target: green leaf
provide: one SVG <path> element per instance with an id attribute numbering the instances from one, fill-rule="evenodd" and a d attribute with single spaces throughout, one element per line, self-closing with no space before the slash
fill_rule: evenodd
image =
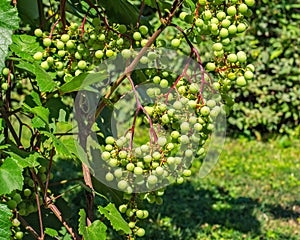
<path id="1" fill-rule="evenodd" d="M 5 65 L 5 59 L 8 53 L 8 46 L 12 43 L 11 38 L 12 34 L 12 30 L 7 29 L 0 27 L 0 62 L 0 70 L 1 72 Z"/>
<path id="2" fill-rule="evenodd" d="M 56 152 L 62 155 L 64 155 L 70 157 L 71 155 L 71 153 L 65 145 L 57 138 L 51 133 L 46 131 L 41 131 L 41 135 L 42 134 L 48 137 L 52 140 L 54 147 L 56 148 Z"/>
<path id="3" fill-rule="evenodd" d="M 185 0 L 185 3 L 188 5 L 192 12 L 194 12 L 196 8 L 195 3 L 191 0 Z"/>
<path id="4" fill-rule="evenodd" d="M 281 48 L 279 49 L 277 49 L 272 52 L 270 57 L 270 61 L 271 61 L 276 58 L 280 56 L 283 52 L 283 49 Z"/>
<path id="5" fill-rule="evenodd" d="M 53 91 L 55 87 L 55 83 L 52 78 L 38 63 L 34 63 L 32 64 L 24 61 L 20 61 L 20 63 L 15 66 L 29 72 L 30 72 L 36 76 L 37 85 L 38 85 L 41 92 L 49 92 Z"/>
<path id="6" fill-rule="evenodd" d="M 38 63 L 34 63 L 35 68 L 35 72 L 37 84 L 38 85 L 41 92 L 51 92 L 53 91 L 55 87 L 55 83 L 52 78 Z"/>
<path id="7" fill-rule="evenodd" d="M 113 228 L 117 231 L 121 230 L 125 232 L 125 234 L 129 234 L 131 231 L 127 223 L 123 218 L 122 216 L 113 203 L 109 203 L 104 209 L 102 206 L 98 206 L 98 208 L 99 212 L 105 216 L 110 222 Z"/>
<path id="8" fill-rule="evenodd" d="M 79 213 L 80 216 L 79 221 L 79 233 L 83 236 L 85 240 L 105 240 L 106 238 L 106 232 L 107 228 L 105 224 L 99 220 L 95 220 L 89 227 L 86 227 L 86 214 L 84 210 L 82 208 Z"/>
<path id="9" fill-rule="evenodd" d="M 108 74 L 102 71 L 103 72 L 95 73 L 83 73 L 75 77 L 68 82 L 62 85 L 59 90 L 62 93 L 68 93 L 80 90 L 85 88 L 95 83 L 98 83 L 104 80 L 108 77 Z"/>
<path id="10" fill-rule="evenodd" d="M 43 51 L 43 49 L 37 41 L 35 37 L 24 34 L 20 35 L 13 35 L 12 39 L 13 41 L 9 48 L 10 48 L 12 52 L 23 59 L 24 60 L 28 60 L 32 62 L 34 61 L 33 56 L 36 52 L 41 51 Z"/>
<path id="11" fill-rule="evenodd" d="M 11 231 L 10 228 L 12 227 L 12 223 L 10 219 L 13 215 L 9 208 L 4 204 L 0 204 L 0 240 L 5 240 L 10 239 L 11 235 Z"/>
<path id="12" fill-rule="evenodd" d="M 49 228 L 46 227 L 45 230 L 45 234 L 46 234 L 52 237 L 57 237 L 58 235 L 58 233 L 55 229 Z"/>
<path id="13" fill-rule="evenodd" d="M 15 151 L 14 147 L 11 147 L 10 145 L 9 151 L 5 151 L 5 153 L 11 156 L 19 166 L 23 168 L 30 167 L 34 167 L 39 166 L 39 164 L 38 159 L 42 157 L 41 156 L 39 153 L 35 152 L 26 156 L 24 154 L 20 153 L 12 152 Z M 19 149 L 18 149 L 16 150 L 23 151 Z M 27 151 L 26 154 L 28 154 Z"/>
<path id="14" fill-rule="evenodd" d="M 28 104 L 23 103 L 23 106 L 26 111 L 31 113 L 35 115 L 34 116 L 39 118 L 40 119 L 48 126 L 49 124 L 49 109 L 46 108 L 42 106 L 37 106 L 32 108 L 27 105 Z M 34 119 L 32 123 L 35 124 L 37 124 L 37 126 L 41 126 L 42 125 L 41 122 L 36 119 Z"/>
<path id="15" fill-rule="evenodd" d="M 23 186 L 23 179 L 24 181 L 22 174 L 23 168 L 19 165 L 17 163 L 14 159 L 10 158 L 6 158 L 0 168 L 0 183 L 1 181 L 0 188 L 0 195 L 7 194 L 8 194 L 14 190 L 19 189 L 17 190 L 21 190 Z"/>

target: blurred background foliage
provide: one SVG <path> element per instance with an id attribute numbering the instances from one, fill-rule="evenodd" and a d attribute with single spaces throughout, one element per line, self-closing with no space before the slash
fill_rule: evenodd
<path id="1" fill-rule="evenodd" d="M 239 38 L 234 42 L 238 49 L 246 49 L 249 62 L 251 62 L 255 65 L 256 69 L 255 79 L 243 88 L 235 89 L 235 103 L 228 119 L 228 130 L 230 134 L 235 135 L 242 133 L 250 138 L 254 136 L 258 139 L 269 137 L 278 134 L 300 136 L 299 118 L 300 116 L 300 30 L 300 3 L 296 0 L 276 0 L 272 1 L 262 0 L 257 0 L 250 24 L 249 32 L 246 35 Z"/>

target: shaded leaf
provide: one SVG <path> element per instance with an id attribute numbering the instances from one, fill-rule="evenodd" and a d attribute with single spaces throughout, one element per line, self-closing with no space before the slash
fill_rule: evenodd
<path id="1" fill-rule="evenodd" d="M 10 239 L 11 235 L 11 231 L 10 228 L 12 227 L 12 223 L 10 219 L 13 215 L 9 208 L 4 204 L 0 204 L 0 240 L 5 240 Z"/>
<path id="2" fill-rule="evenodd" d="M 67 147 L 57 138 L 51 133 L 46 131 L 41 131 L 41 135 L 42 134 L 50 138 L 51 139 L 53 144 L 56 149 L 56 152 L 62 155 L 64 155 L 70 157 L 71 155 L 71 154 Z"/>
<path id="3" fill-rule="evenodd" d="M 83 73 L 75 77 L 68 82 L 62 85 L 59 90 L 62 93 L 68 93 L 84 89 L 92 84 L 100 82 L 104 80 L 108 77 L 108 74 L 104 72 L 100 72 L 98 73 Z"/>
<path id="4" fill-rule="evenodd" d="M 122 216 L 113 203 L 109 203 L 106 207 L 98 206 L 98 208 L 99 212 L 105 216 L 110 222 L 113 228 L 117 231 L 121 230 L 125 232 L 123 233 L 129 234 L 131 231 L 127 223 L 123 218 Z"/>
<path id="5" fill-rule="evenodd" d="M 5 59 L 8 53 L 8 47 L 12 42 L 11 38 L 12 34 L 12 30 L 7 29 L 0 27 L 0 70 L 1 72 L 5 65 Z"/>
<path id="6" fill-rule="evenodd" d="M 19 189 L 17 190 L 21 190 L 23 186 L 23 179 L 24 181 L 22 174 L 23 169 L 20 165 L 19 166 L 15 160 L 9 157 L 10 158 L 6 158 L 0 168 L 0 183 L 1 181 L 0 188 L 0 195 L 7 194 L 8 194 L 14 190 Z"/>
<path id="7" fill-rule="evenodd" d="M 48 236 L 54 237 L 58 236 L 58 233 L 55 229 L 49 228 L 46 227 L 45 230 L 45 234 L 50 235 Z"/>
<path id="8" fill-rule="evenodd" d="M 53 91 L 55 87 L 55 83 L 52 78 L 38 63 L 34 63 L 35 68 L 35 72 L 37 84 L 38 85 L 41 92 L 51 92 Z"/>

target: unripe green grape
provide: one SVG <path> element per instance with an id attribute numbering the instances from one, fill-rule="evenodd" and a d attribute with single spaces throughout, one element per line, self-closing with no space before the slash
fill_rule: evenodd
<path id="1" fill-rule="evenodd" d="M 179 101 L 175 101 L 173 104 L 174 109 L 179 110 L 183 109 L 181 108 L 183 107 L 181 102 Z"/>
<path id="2" fill-rule="evenodd" d="M 8 76 L 9 72 L 9 69 L 5 67 L 4 69 L 3 67 L 2 73 L 4 76 Z"/>
<path id="3" fill-rule="evenodd" d="M 142 210 L 137 210 L 136 213 L 135 213 L 138 218 L 143 219 L 144 217 L 144 211 Z"/>
<path id="4" fill-rule="evenodd" d="M 131 209 L 127 209 L 126 211 L 126 215 L 129 217 L 131 217 L 135 214 L 134 213 Z"/>
<path id="5" fill-rule="evenodd" d="M 37 61 L 38 61 L 42 60 L 43 56 L 43 53 L 41 52 L 36 52 L 33 56 L 33 58 Z"/>
<path id="6" fill-rule="evenodd" d="M 212 14 L 210 10 L 206 10 L 203 15 L 203 19 L 206 20 L 210 20 L 212 18 Z"/>
<path id="7" fill-rule="evenodd" d="M 210 62 L 206 64 L 206 67 L 207 71 L 213 71 L 217 68 L 216 67 L 215 63 Z"/>
<path id="8" fill-rule="evenodd" d="M 113 145 L 115 143 L 115 139 L 111 136 L 107 136 L 109 137 L 106 137 L 105 142 L 107 144 Z"/>
<path id="9" fill-rule="evenodd" d="M 64 50 L 59 50 L 57 54 L 58 54 L 59 57 L 64 57 L 66 53 L 66 51 Z"/>
<path id="10" fill-rule="evenodd" d="M 246 72 L 245 70 L 244 76 L 246 80 L 250 80 L 253 79 L 254 75 L 252 71 L 247 70 Z"/>
<path id="11" fill-rule="evenodd" d="M 143 159 L 145 163 L 150 163 L 152 161 L 152 157 L 150 155 L 146 155 L 146 157 L 145 155 Z"/>
<path id="12" fill-rule="evenodd" d="M 221 38 L 225 38 L 228 37 L 229 33 L 228 29 L 224 28 L 221 28 L 220 32 L 219 33 L 219 34 Z"/>
<path id="13" fill-rule="evenodd" d="M 190 129 L 189 123 L 188 122 L 184 122 L 182 123 L 181 123 L 180 127 L 181 131 L 185 133 L 189 131 Z"/>
<path id="14" fill-rule="evenodd" d="M 195 22 L 195 26 L 197 27 L 201 27 L 200 28 L 204 25 L 204 21 L 202 20 L 203 19 L 197 18 Z"/>
<path id="15" fill-rule="evenodd" d="M 255 0 L 245 0 L 245 4 L 250 7 L 254 6 L 255 4 Z"/>
<path id="16" fill-rule="evenodd" d="M 64 49 L 64 45 L 65 45 L 62 41 L 59 40 L 56 42 L 56 46 L 58 50 L 60 50 Z"/>
<path id="17" fill-rule="evenodd" d="M 226 18 L 226 13 L 222 11 L 220 12 L 218 12 L 216 16 L 217 16 L 218 20 L 222 21 L 222 20 Z"/>
<path id="18" fill-rule="evenodd" d="M 128 224 L 129 228 L 133 229 L 134 227 L 135 229 L 135 222 L 129 222 Z"/>
<path id="19" fill-rule="evenodd" d="M 48 70 L 50 67 L 47 61 L 43 61 L 41 64 L 41 66 L 44 70 Z"/>
<path id="20" fill-rule="evenodd" d="M 238 8 L 239 12 L 243 14 L 247 13 L 248 9 L 248 6 L 246 4 L 242 3 L 241 3 Z"/>
<path id="21" fill-rule="evenodd" d="M 57 70 L 62 70 L 64 66 L 62 62 L 59 61 L 55 63 L 55 66 Z"/>
<path id="22" fill-rule="evenodd" d="M 206 0 L 198 0 L 198 3 L 203 6 L 206 5 Z"/>
<path id="23" fill-rule="evenodd" d="M 255 70 L 255 68 L 253 64 L 248 64 L 246 67 L 246 69 L 251 71 L 254 72 Z"/>
<path id="24" fill-rule="evenodd" d="M 87 65 L 86 61 L 82 60 L 80 60 L 77 65 L 79 69 L 84 70 L 87 66 Z"/>
<path id="25" fill-rule="evenodd" d="M 50 56 L 48 57 L 47 57 L 46 61 L 47 61 L 49 65 L 53 65 L 54 61 L 54 58 Z"/>
<path id="26" fill-rule="evenodd" d="M 139 28 L 139 32 L 143 35 L 147 35 L 148 33 L 148 27 L 144 25 L 141 25 Z"/>
<path id="27" fill-rule="evenodd" d="M 231 63 L 233 63 L 237 62 L 238 58 L 237 55 L 232 53 L 233 54 L 229 54 L 227 57 L 227 61 Z"/>
<path id="28" fill-rule="evenodd" d="M 154 185 L 158 182 L 158 178 L 154 175 L 150 175 L 147 180 L 148 184 L 153 185 Z"/>
<path id="29" fill-rule="evenodd" d="M 78 24 L 73 22 L 70 24 L 70 29 L 74 31 L 78 29 Z"/>
<path id="30" fill-rule="evenodd" d="M 131 50 L 127 49 L 123 49 L 121 52 L 121 56 L 122 55 L 124 59 L 129 59 L 130 58 L 132 54 Z"/>
<path id="31" fill-rule="evenodd" d="M 231 24 L 231 21 L 229 19 L 226 19 L 222 20 L 221 26 L 224 28 L 228 28 Z"/>
<path id="32" fill-rule="evenodd" d="M 40 29 L 35 29 L 34 34 L 36 37 L 42 37 L 43 35 L 43 31 Z"/>
<path id="33" fill-rule="evenodd" d="M 189 144 L 190 140 L 189 142 L 189 137 L 186 135 L 182 135 L 181 137 L 180 135 L 179 141 L 180 139 L 180 143 L 185 144 L 183 145 L 188 144 Z"/>
<path id="34" fill-rule="evenodd" d="M 172 131 L 171 133 L 171 137 L 174 139 L 178 139 L 180 137 L 180 133 L 177 131 Z"/>
<path id="35" fill-rule="evenodd" d="M 129 171 L 133 171 L 135 167 L 136 166 L 132 163 L 128 163 L 126 166 L 126 169 Z"/>
<path id="36" fill-rule="evenodd" d="M 216 106 L 216 101 L 212 99 L 211 99 L 207 101 L 206 104 L 209 108 L 212 108 Z"/>
<path id="37" fill-rule="evenodd" d="M 245 52 L 241 51 L 240 50 L 237 54 L 238 61 L 241 63 L 243 63 L 247 61 L 247 57 Z"/>
<path id="38" fill-rule="evenodd" d="M 105 176 L 106 181 L 110 182 L 114 180 L 114 175 L 112 173 L 108 172 Z"/>
<path id="39" fill-rule="evenodd" d="M 182 184 L 184 182 L 184 178 L 182 177 L 178 177 L 176 180 L 177 185 L 178 184 Z"/>
<path id="40" fill-rule="evenodd" d="M 213 22 L 210 26 L 210 28 L 213 33 L 218 33 L 218 25 L 214 23 Z M 217 35 L 218 34 L 216 34 L 216 35 Z"/>
<path id="41" fill-rule="evenodd" d="M 145 230 L 143 228 L 139 228 L 136 232 L 136 235 L 139 237 L 143 237 L 145 234 Z"/>
<path id="42" fill-rule="evenodd" d="M 114 158 L 111 158 L 108 163 L 110 165 L 108 166 L 114 167 L 118 166 L 118 160 Z"/>
<path id="43" fill-rule="evenodd" d="M 145 152 L 149 152 L 149 146 L 145 145 L 142 145 L 141 148 L 142 152 L 147 153 Z"/>
<path id="44" fill-rule="evenodd" d="M 22 197 L 21 196 L 19 193 L 16 193 L 13 197 L 13 201 L 14 199 L 17 203 L 18 204 L 22 201 Z"/>
<path id="45" fill-rule="evenodd" d="M 45 47 L 49 47 L 51 45 L 52 41 L 50 38 L 44 38 L 43 40 L 43 44 Z"/>
<path id="46" fill-rule="evenodd" d="M 126 33 L 127 32 L 127 28 L 126 25 L 121 24 L 121 25 L 118 26 L 118 31 L 122 34 Z"/>
<path id="47" fill-rule="evenodd" d="M 109 160 L 111 156 L 109 152 L 105 151 L 101 154 L 102 159 L 105 160 Z"/>
<path id="48" fill-rule="evenodd" d="M 237 76 L 236 77 L 236 73 L 232 72 L 231 72 L 229 73 L 228 73 L 227 77 L 229 78 L 227 79 L 234 80 L 235 80 Z"/>
<path id="49" fill-rule="evenodd" d="M 122 181 L 119 181 L 117 185 L 120 190 L 124 190 L 128 187 L 128 183 L 124 180 L 120 180 Z"/>
<path id="50" fill-rule="evenodd" d="M 155 151 L 152 155 L 153 159 L 157 161 L 161 159 L 161 154 L 159 152 Z"/>
<path id="51" fill-rule="evenodd" d="M 140 61 L 141 64 L 147 64 L 148 62 L 148 58 L 146 56 L 142 56 L 139 61 Z"/>
<path id="52" fill-rule="evenodd" d="M 105 51 L 107 52 L 105 53 L 107 57 L 110 57 L 114 56 L 114 51 L 109 49 Z"/>
<path id="53" fill-rule="evenodd" d="M 141 43 L 141 47 L 147 46 L 145 45 L 148 43 L 148 39 L 142 39 L 140 45 Z"/>
<path id="54" fill-rule="evenodd" d="M 123 204 L 119 206 L 119 210 L 121 213 L 125 213 L 127 209 L 127 205 Z"/>
<path id="55" fill-rule="evenodd" d="M 23 239 L 24 235 L 24 233 L 20 231 L 16 232 L 14 237 L 17 239 Z"/>
<path id="56" fill-rule="evenodd" d="M 168 124 L 170 121 L 169 116 L 166 114 L 164 114 L 161 119 L 163 124 Z"/>
<path id="57" fill-rule="evenodd" d="M 160 176 L 164 174 L 164 171 L 163 167 L 159 166 L 155 169 L 155 171 L 156 175 Z"/>
<path id="58" fill-rule="evenodd" d="M 163 203 L 163 199 L 161 197 L 157 197 L 155 200 L 155 203 L 158 205 L 162 205 Z"/>
<path id="59" fill-rule="evenodd" d="M 212 47 L 213 50 L 215 51 L 219 51 L 223 49 L 223 45 L 220 43 L 214 43 Z"/>
<path id="60" fill-rule="evenodd" d="M 241 33 L 245 31 L 247 27 L 246 26 L 244 23 L 239 23 L 237 27 L 237 32 Z"/>
<path id="61" fill-rule="evenodd" d="M 133 35 L 133 39 L 136 41 L 138 41 L 142 39 L 142 36 L 140 32 L 134 32 Z"/>
<path id="62" fill-rule="evenodd" d="M 174 38 L 173 40 L 172 38 L 171 45 L 172 47 L 177 48 L 180 46 L 181 42 L 181 40 L 176 38 Z"/>
<path id="63" fill-rule="evenodd" d="M 167 143 L 167 141 L 166 137 L 162 137 L 164 136 L 160 137 L 157 139 L 157 144 L 162 147 Z"/>
<path id="64" fill-rule="evenodd" d="M 179 18 L 184 21 L 186 16 L 189 14 L 185 12 L 181 12 L 179 15 Z"/>
<path id="65" fill-rule="evenodd" d="M 227 8 L 227 14 L 230 16 L 234 16 L 236 13 L 236 7 L 235 6 L 231 6 Z"/>
<path id="66" fill-rule="evenodd" d="M 16 208 L 17 206 L 17 202 L 14 200 L 12 199 L 10 200 L 6 203 L 8 208 L 12 210 Z"/>
<path id="67" fill-rule="evenodd" d="M 241 87 L 242 87 L 246 85 L 247 85 L 247 83 L 244 76 L 239 76 L 236 81 L 236 84 Z"/>
<path id="68" fill-rule="evenodd" d="M 17 218 L 14 218 L 12 221 L 12 225 L 15 227 L 19 227 L 21 223 L 20 222 Z"/>
<path id="69" fill-rule="evenodd" d="M 29 197 L 31 195 L 32 191 L 28 188 L 27 188 L 23 190 L 23 193 L 25 197 Z"/>
<path id="70" fill-rule="evenodd" d="M 134 169 L 134 173 L 137 175 L 139 175 L 143 174 L 143 169 L 140 167 L 135 167 Z"/>
<path id="71" fill-rule="evenodd" d="M 127 152 L 123 150 L 121 151 L 120 151 L 118 155 L 120 157 L 118 158 L 125 159 L 127 158 Z"/>
<path id="72" fill-rule="evenodd" d="M 121 168 L 119 168 L 114 171 L 114 176 L 117 178 L 121 178 L 123 174 L 123 172 Z"/>
<path id="73" fill-rule="evenodd" d="M 186 168 L 183 172 L 183 174 L 186 178 L 187 177 L 191 176 L 191 170 L 187 169 Z"/>
<path id="74" fill-rule="evenodd" d="M 69 40 L 66 42 L 66 46 L 68 49 L 72 49 L 76 47 L 74 41 L 73 40 Z"/>
<path id="75" fill-rule="evenodd" d="M 200 123 L 196 123 L 195 125 L 194 123 L 194 129 L 197 131 L 201 131 L 203 127 Z"/>
<path id="76" fill-rule="evenodd" d="M 206 106 L 203 106 L 200 111 L 201 115 L 204 116 L 208 116 L 210 112 L 210 108 Z"/>
<path id="77" fill-rule="evenodd" d="M 229 34 L 233 35 L 236 34 L 237 30 L 237 29 L 236 25 L 233 24 L 229 26 L 228 29 Z"/>
<path id="78" fill-rule="evenodd" d="M 213 89 L 216 90 L 220 90 L 221 85 L 219 84 L 221 83 L 215 82 L 213 84 Z"/>

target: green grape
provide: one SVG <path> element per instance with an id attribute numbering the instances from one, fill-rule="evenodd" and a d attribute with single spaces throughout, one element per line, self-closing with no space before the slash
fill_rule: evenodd
<path id="1" fill-rule="evenodd" d="M 236 81 L 236 84 L 241 87 L 245 86 L 247 83 L 244 76 L 239 76 Z"/>
<path id="2" fill-rule="evenodd" d="M 59 57 L 64 57 L 66 53 L 66 51 L 64 50 L 59 50 L 57 54 L 58 54 Z"/>
<path id="3" fill-rule="evenodd" d="M 247 27 L 246 26 L 244 23 L 239 23 L 237 27 L 237 32 L 241 33 L 245 31 Z"/>
<path id="4" fill-rule="evenodd" d="M 233 54 L 229 54 L 227 57 L 228 62 L 233 63 L 237 62 L 238 58 L 238 56 L 237 55 L 232 53 Z"/>
<path id="5" fill-rule="evenodd" d="M 220 43 L 214 43 L 212 47 L 213 50 L 216 51 L 221 51 L 223 49 L 223 45 Z"/>
<path id="6" fill-rule="evenodd" d="M 36 52 L 33 57 L 36 61 L 38 61 L 42 60 L 43 56 L 43 53 L 41 52 Z"/>
<path id="7" fill-rule="evenodd" d="M 252 71 L 248 70 L 246 72 L 245 70 L 244 76 L 246 80 L 250 80 L 253 79 L 254 75 Z"/>
<path id="8" fill-rule="evenodd" d="M 143 35 L 147 35 L 148 33 L 148 27 L 144 25 L 141 25 L 139 28 L 139 32 Z"/>
<path id="9" fill-rule="evenodd" d="M 143 237 L 145 234 L 145 230 L 143 228 L 139 228 L 136 232 L 136 235 L 139 237 Z"/>
<path id="10" fill-rule="evenodd" d="M 251 71 L 254 72 L 255 70 L 255 68 L 253 64 L 248 64 L 246 67 L 246 69 Z"/>
<path id="11" fill-rule="evenodd" d="M 122 34 L 126 33 L 127 32 L 127 28 L 126 25 L 121 24 L 121 25 L 118 26 L 118 31 Z"/>
<path id="12" fill-rule="evenodd" d="M 236 15 L 236 7 L 234 6 L 229 6 L 231 7 L 227 8 L 227 13 L 229 16 L 233 16 Z"/>
<path id="13" fill-rule="evenodd" d="M 180 46 L 181 42 L 181 40 L 176 38 L 174 38 L 173 40 L 172 38 L 171 45 L 172 47 L 177 48 Z"/>
<path id="14" fill-rule="evenodd" d="M 206 64 L 206 67 L 207 71 L 213 71 L 217 68 L 216 67 L 215 63 L 210 62 Z"/>
<path id="15" fill-rule="evenodd" d="M 43 35 L 43 31 L 40 29 L 35 29 L 34 34 L 36 37 L 42 37 Z"/>
<path id="16" fill-rule="evenodd" d="M 222 21 L 223 20 L 226 18 L 226 13 L 222 11 L 218 12 L 216 16 L 217 16 L 218 20 Z"/>
<path id="17" fill-rule="evenodd" d="M 57 49 L 61 50 L 64 49 L 65 44 L 61 41 L 59 39 L 56 43 L 56 45 Z"/>
<path id="18" fill-rule="evenodd" d="M 167 143 L 167 139 L 164 137 L 159 137 L 157 140 L 157 144 L 161 146 L 162 147 Z"/>
<path id="19" fill-rule="evenodd" d="M 181 12 L 179 15 L 179 18 L 184 21 L 186 16 L 189 14 L 185 12 Z"/>
<path id="20" fill-rule="evenodd" d="M 121 178 L 123 174 L 123 172 L 121 168 L 119 168 L 114 171 L 114 176 L 117 178 Z"/>
<path id="21" fill-rule="evenodd" d="M 5 67 L 4 69 L 3 67 L 2 73 L 4 76 L 8 76 L 9 72 L 9 69 Z"/>
<path id="22" fill-rule="evenodd" d="M 87 65 L 86 61 L 82 60 L 80 60 L 77 65 L 79 69 L 83 70 L 86 69 Z"/>
<path id="23" fill-rule="evenodd" d="M 228 30 L 229 34 L 233 35 L 236 34 L 237 30 L 237 29 L 236 25 L 230 25 L 228 28 Z"/>
<path id="24" fill-rule="evenodd" d="M 208 116 L 210 112 L 210 108 L 206 106 L 203 106 L 200 111 L 201 115 L 204 116 Z"/>
<path id="25" fill-rule="evenodd" d="M 15 193 L 17 194 L 14 194 L 13 199 L 14 200 L 17 202 L 18 205 L 22 200 L 22 198 L 21 195 L 19 193 Z"/>
<path id="26" fill-rule="evenodd" d="M 127 209 L 127 205 L 123 204 L 119 206 L 119 210 L 121 213 L 125 213 Z"/>
<path id="27" fill-rule="evenodd" d="M 142 36 L 140 32 L 134 32 L 133 35 L 133 39 L 136 41 L 138 41 L 142 39 Z"/>
<path id="28" fill-rule="evenodd" d="M 109 160 L 111 156 L 109 152 L 106 151 L 101 154 L 103 160 Z"/>
<path id="29" fill-rule="evenodd" d="M 58 61 L 59 62 L 55 62 L 55 66 L 57 70 L 62 70 L 64 66 L 62 62 Z"/>
<path id="30" fill-rule="evenodd" d="M 180 143 L 185 144 L 183 145 L 189 144 L 190 140 L 189 142 L 189 137 L 186 135 L 181 135 L 179 139 L 180 139 Z"/>
<path id="31" fill-rule="evenodd" d="M 168 82 L 166 79 L 162 79 L 160 82 L 160 86 L 163 88 L 167 88 L 169 83 Z"/>
<path id="32" fill-rule="evenodd" d="M 210 10 L 205 10 L 207 11 L 204 11 L 203 15 L 203 19 L 206 20 L 210 20 L 212 18 L 212 14 Z"/>
<path id="33" fill-rule="evenodd" d="M 111 136 L 107 136 L 109 137 L 106 137 L 105 142 L 107 144 L 113 145 L 115 143 L 115 139 Z"/>
<path id="34" fill-rule="evenodd" d="M 189 131 L 190 130 L 190 126 L 188 122 L 183 122 L 182 124 L 181 122 L 180 128 L 183 133 L 185 133 Z"/>
<path id="35" fill-rule="evenodd" d="M 123 49 L 121 52 L 121 56 L 122 54 L 123 58 L 128 59 L 131 57 L 132 53 L 129 49 Z"/>
<path id="36" fill-rule="evenodd" d="M 160 176 L 164 174 L 164 169 L 160 166 L 158 166 L 155 170 L 156 175 Z"/>
<path id="37" fill-rule="evenodd" d="M 135 166 L 133 163 L 128 163 L 126 166 L 126 168 L 127 170 L 132 172 L 134 170 Z"/>
<path id="38" fill-rule="evenodd" d="M 66 47 L 69 49 L 74 49 L 76 47 L 74 41 L 72 40 L 68 40 L 66 43 Z"/>
<path id="39" fill-rule="evenodd" d="M 183 172 L 183 174 L 186 178 L 187 177 L 191 176 L 191 170 L 187 169 L 186 168 Z"/>
<path id="40" fill-rule="evenodd" d="M 247 13 L 248 9 L 248 6 L 246 4 L 242 3 L 241 3 L 238 8 L 239 12 L 243 14 Z"/>
<path id="41" fill-rule="evenodd" d="M 47 61 L 44 61 L 40 64 L 43 69 L 48 70 L 50 67 Z"/>
<path id="42" fill-rule="evenodd" d="M 231 25 L 231 21 L 228 19 L 224 19 L 223 21 L 222 19 L 221 25 L 223 28 L 227 28 Z"/>
<path id="43" fill-rule="evenodd" d="M 245 52 L 241 51 L 240 50 L 237 54 L 238 61 L 241 63 L 243 63 L 247 61 L 247 57 Z"/>
<path id="44" fill-rule="evenodd" d="M 255 0 L 245 0 L 245 4 L 250 7 L 254 6 L 255 4 Z"/>
<path id="45" fill-rule="evenodd" d="M 50 38 L 44 38 L 43 40 L 43 44 L 45 47 L 49 47 L 51 45 L 52 41 Z"/>
<path id="46" fill-rule="evenodd" d="M 135 226 L 135 222 L 129 222 L 128 224 L 129 228 L 133 229 Z"/>
<path id="47" fill-rule="evenodd" d="M 16 201 L 11 199 L 11 201 L 10 199 L 7 203 L 8 208 L 12 210 L 16 208 L 17 206 L 17 202 Z"/>
<path id="48" fill-rule="evenodd" d="M 144 211 L 142 210 L 137 210 L 135 213 L 138 218 L 143 219 L 144 217 Z"/>
<path id="49" fill-rule="evenodd" d="M 23 239 L 24 235 L 24 233 L 20 231 L 19 231 L 15 233 L 15 238 L 18 239 Z"/>
<path id="50" fill-rule="evenodd" d="M 106 181 L 110 182 L 114 180 L 114 175 L 113 174 L 109 172 L 109 174 L 108 172 L 105 176 Z"/>
<path id="51" fill-rule="evenodd" d="M 201 5 L 206 5 L 206 0 L 198 0 L 198 3 Z"/>
<path id="52" fill-rule="evenodd" d="M 228 37 L 229 33 L 228 29 L 224 28 L 221 28 L 220 32 L 219 33 L 219 34 L 221 38 L 225 38 Z"/>
<path id="53" fill-rule="evenodd" d="M 199 28 L 203 27 L 204 23 L 204 21 L 202 19 L 198 18 L 197 20 L 196 18 L 195 25 L 197 27 L 201 27 Z"/>
<path id="54" fill-rule="evenodd" d="M 81 60 L 82 58 L 82 57 L 81 53 L 77 52 L 76 51 L 75 55 L 74 55 L 77 60 Z"/>
<path id="55" fill-rule="evenodd" d="M 31 195 L 32 191 L 28 188 L 27 188 L 23 190 L 23 193 L 25 197 L 29 197 Z"/>
<path id="56" fill-rule="evenodd" d="M 147 64 L 148 62 L 148 58 L 146 56 L 142 56 L 140 59 L 140 63 L 143 64 Z"/>
<path id="57" fill-rule="evenodd" d="M 137 166 L 137 167 L 134 168 L 134 172 L 136 175 L 140 175 L 143 174 L 143 169 L 142 168 Z"/>
<path id="58" fill-rule="evenodd" d="M 15 227 L 19 227 L 21 223 L 20 222 L 17 218 L 14 218 L 12 221 L 12 225 Z"/>
<path id="59" fill-rule="evenodd" d="M 117 185 L 120 190 L 124 190 L 128 187 L 128 183 L 124 180 L 120 180 L 122 181 L 119 181 Z"/>
<path id="60" fill-rule="evenodd" d="M 106 51 L 106 55 L 107 57 L 111 57 L 114 56 L 114 51 L 109 49 L 107 50 Z"/>

